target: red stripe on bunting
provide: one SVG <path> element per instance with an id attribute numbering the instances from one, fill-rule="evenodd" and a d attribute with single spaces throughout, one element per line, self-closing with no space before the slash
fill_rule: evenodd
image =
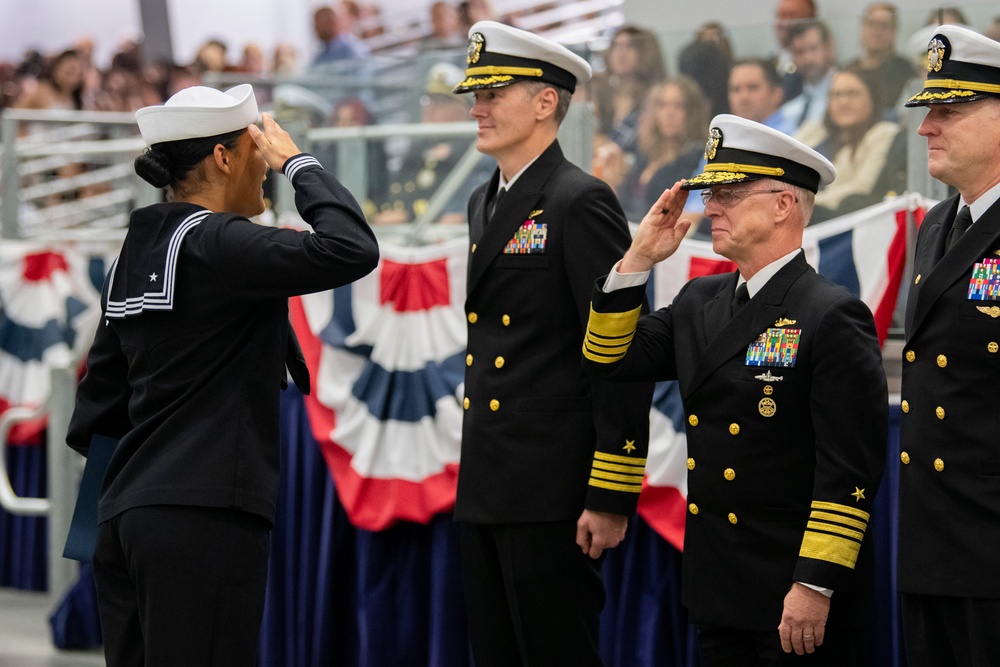
<path id="1" fill-rule="evenodd" d="M 637 512 L 657 533 L 673 545 L 678 551 L 683 551 L 684 531 L 687 508 L 687 502 L 685 498 L 677 488 L 668 486 L 653 486 L 644 482 L 642 491 L 639 498 Z"/>
<path id="2" fill-rule="evenodd" d="M 705 276 L 728 273 L 735 271 L 737 267 L 736 263 L 728 260 L 719 260 L 692 256 L 690 260 L 688 279 Z"/>
<path id="3" fill-rule="evenodd" d="M 383 259 L 380 273 L 380 304 L 390 303 L 396 312 L 408 312 L 426 310 L 435 306 L 444 306 L 451 304 L 450 285 L 446 258 L 429 262 L 414 264 L 405 264 Z"/>
<path id="4" fill-rule="evenodd" d="M 896 225 L 896 231 L 887 253 L 887 271 L 888 283 L 883 297 L 873 311 L 873 314 L 880 346 L 884 344 L 890 327 L 896 307 L 906 260 L 907 226 L 908 211 L 900 210 L 895 213 Z"/>
<path id="5" fill-rule="evenodd" d="M 7 444 L 11 446 L 34 446 L 41 445 L 43 441 L 43 434 L 47 425 L 48 416 L 44 415 L 35 419 L 19 423 L 12 427 L 8 435 Z M 5 397 L 0 396 L 0 415 L 15 406 L 9 402 Z M 15 407 L 33 407 L 19 405 Z"/>
<path id="6" fill-rule="evenodd" d="M 370 531 L 385 530 L 401 520 L 427 524 L 437 514 L 451 510 L 454 506 L 457 484 L 458 464 L 447 465 L 444 471 L 417 482 L 399 479 L 366 478 L 358 474 L 351 466 L 351 453 L 330 439 L 337 419 L 334 411 L 319 402 L 318 372 L 322 346 L 320 338 L 311 332 L 300 297 L 294 297 L 289 300 L 289 317 L 300 343 L 307 366 L 312 374 L 314 390 L 310 395 L 304 397 L 311 428 L 332 476 L 337 494 L 353 526 Z"/>
<path id="7" fill-rule="evenodd" d="M 68 272 L 68 265 L 64 256 L 58 252 L 47 251 L 39 253 L 24 255 L 22 274 L 25 281 L 36 282 L 47 280 L 57 271 Z"/>

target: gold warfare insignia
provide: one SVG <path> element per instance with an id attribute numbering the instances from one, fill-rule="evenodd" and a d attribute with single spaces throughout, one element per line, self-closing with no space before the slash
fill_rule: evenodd
<path id="1" fill-rule="evenodd" d="M 538 209 L 530 212 L 528 216 L 529 219 L 532 219 L 542 214 L 544 210 L 540 209 Z"/>
<path id="2" fill-rule="evenodd" d="M 797 321 L 791 319 L 781 318 L 775 321 L 774 327 L 782 327 L 796 324 Z"/>
<path id="3" fill-rule="evenodd" d="M 485 36 L 481 33 L 477 32 L 470 35 L 467 52 L 467 64 L 475 64 L 480 60 L 481 53 L 485 46 Z"/>
<path id="4" fill-rule="evenodd" d="M 760 400 L 758 406 L 759 413 L 764 417 L 772 417 L 776 411 L 776 404 L 773 399 L 764 397 Z"/>
<path id="5" fill-rule="evenodd" d="M 994 254 L 1000 256 L 1000 249 L 998 249 L 993 251 Z"/>
<path id="6" fill-rule="evenodd" d="M 705 147 L 704 157 L 708 160 L 714 159 L 720 146 L 723 136 L 721 130 L 713 126 L 710 131 L 710 135 Z"/>
<path id="7" fill-rule="evenodd" d="M 1000 307 L 994 306 L 991 307 L 979 306 L 977 310 L 995 319 L 1000 317 Z"/>
<path id="8" fill-rule="evenodd" d="M 927 72 L 938 72 L 942 69 L 945 59 L 946 45 L 942 40 L 935 37 L 928 45 L 928 55 Z"/>

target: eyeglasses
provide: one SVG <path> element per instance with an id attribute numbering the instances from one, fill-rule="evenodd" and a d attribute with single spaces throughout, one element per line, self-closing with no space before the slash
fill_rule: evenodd
<path id="1" fill-rule="evenodd" d="M 700 194 L 703 205 L 707 205 L 711 201 L 715 201 L 723 207 L 727 207 L 742 200 L 744 198 L 756 194 L 770 194 L 782 192 L 786 192 L 787 190 L 778 189 L 760 190 L 753 189 L 737 190 L 722 190 L 714 191 L 710 189 L 701 189 Z"/>

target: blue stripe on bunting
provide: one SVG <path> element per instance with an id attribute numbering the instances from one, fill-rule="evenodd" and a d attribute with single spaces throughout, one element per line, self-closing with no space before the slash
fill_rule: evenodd
<path id="1" fill-rule="evenodd" d="M 818 240 L 819 254 L 819 262 L 818 273 L 834 283 L 844 286 L 856 297 L 860 298 L 860 284 L 855 265 L 853 250 L 853 230 L 848 231 Z"/>
<path id="2" fill-rule="evenodd" d="M 445 359 L 442 363 L 430 363 L 418 371 L 390 371 L 370 361 L 354 384 L 352 390 L 354 397 L 366 404 L 370 413 L 380 421 L 393 420 L 405 422 L 416 422 L 424 418 L 436 416 L 436 402 L 446 396 L 454 396 L 458 386 L 464 379 L 465 351 Z"/>
<path id="3" fill-rule="evenodd" d="M 652 407 L 671 420 L 675 433 L 685 432 L 685 426 L 684 411 L 678 383 L 674 381 L 656 382 L 653 396 Z"/>
<path id="4" fill-rule="evenodd" d="M 356 330 L 356 325 L 354 321 L 352 305 L 353 296 L 351 284 L 335 288 L 332 297 L 334 301 L 334 310 L 330 321 L 324 329 L 319 333 L 319 337 L 323 344 L 334 348 L 341 349 L 366 357 L 370 357 L 372 350 L 372 345 L 367 345 L 352 347 L 346 346 L 346 338 Z"/>
<path id="5" fill-rule="evenodd" d="M 76 335 L 70 327 L 66 327 L 54 320 L 49 320 L 42 328 L 31 328 L 17 323 L 8 318 L 4 312 L 0 310 L 0 349 L 24 362 L 33 361 L 41 361 L 44 353 L 47 349 L 60 343 L 65 343 L 71 347 Z"/>

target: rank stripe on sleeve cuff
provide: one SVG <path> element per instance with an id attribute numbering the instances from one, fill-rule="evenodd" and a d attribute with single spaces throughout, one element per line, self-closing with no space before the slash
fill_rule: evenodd
<path id="1" fill-rule="evenodd" d="M 804 534 L 799 557 L 805 557 L 841 565 L 854 570 L 861 543 L 860 541 L 837 535 L 807 530 Z"/>
<path id="2" fill-rule="evenodd" d="M 304 169 L 312 167 L 318 167 L 322 168 L 322 165 L 311 155 L 303 153 L 288 159 L 282 169 L 283 172 L 290 181 L 294 182 L 294 177 Z"/>
<path id="3" fill-rule="evenodd" d="M 822 501 L 813 501 L 811 505 L 812 509 L 800 550 L 800 556 L 829 562 L 854 569 L 861 544 L 865 534 L 870 516 L 868 512 L 846 505 Z"/>
<path id="4" fill-rule="evenodd" d="M 590 486 L 628 493 L 641 493 L 646 458 L 629 457 L 599 452 L 595 452 L 589 484 Z"/>
<path id="5" fill-rule="evenodd" d="M 595 487 L 615 491 L 638 494 L 642 491 L 642 484 L 622 484 L 605 481 L 591 477 L 589 481 L 589 485 Z"/>
<path id="6" fill-rule="evenodd" d="M 591 307 L 587 333 L 583 347 L 583 355 L 589 360 L 598 363 L 612 363 L 621 359 L 627 351 L 633 337 L 640 314 L 640 307 L 621 313 L 601 313 L 596 311 Z"/>

